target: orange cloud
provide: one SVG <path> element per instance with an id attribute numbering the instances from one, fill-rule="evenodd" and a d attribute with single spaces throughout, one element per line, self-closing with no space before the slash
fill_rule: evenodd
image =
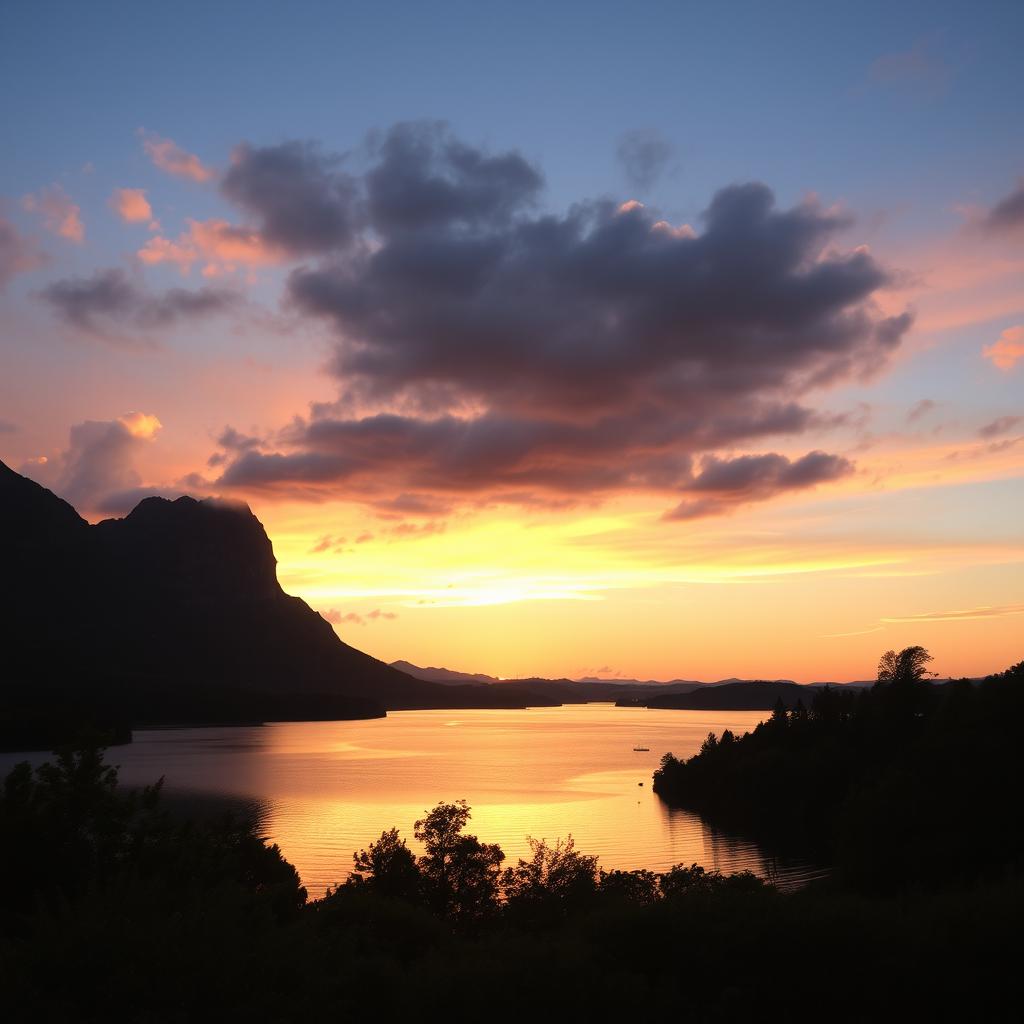
<path id="1" fill-rule="evenodd" d="M 79 206 L 74 203 L 61 186 L 55 184 L 36 193 L 25 196 L 22 201 L 23 207 L 28 211 L 38 213 L 43 217 L 46 229 L 59 236 L 78 244 L 83 243 L 85 234 L 84 225 L 81 219 Z"/>
<path id="2" fill-rule="evenodd" d="M 120 416 L 117 420 L 133 437 L 144 440 L 152 440 L 162 428 L 162 424 L 156 415 L 133 411 Z"/>
<path id="3" fill-rule="evenodd" d="M 153 212 L 144 189 L 116 189 L 110 198 L 109 203 L 112 210 L 126 222 L 130 223 L 147 222 L 153 222 Z"/>
<path id="4" fill-rule="evenodd" d="M 990 359 L 997 368 L 1007 371 L 1013 368 L 1019 359 L 1024 358 L 1024 324 L 1005 329 L 996 342 L 984 348 L 983 353 L 984 357 Z"/>
<path id="5" fill-rule="evenodd" d="M 175 241 L 159 236 L 150 239 L 137 253 L 138 258 L 147 265 L 174 263 L 184 275 L 189 273 L 193 264 L 200 262 L 205 264 L 203 271 L 204 276 L 216 276 L 223 272 L 232 272 L 240 266 L 254 267 L 275 265 L 283 260 L 285 254 L 266 243 L 258 232 L 246 228 L 236 227 L 223 220 L 213 219 L 205 221 L 188 220 L 189 228 Z"/>
<path id="6" fill-rule="evenodd" d="M 204 165 L 199 157 L 184 150 L 171 140 L 162 138 L 156 135 L 150 135 L 143 138 L 143 146 L 147 154 L 158 168 L 170 174 L 202 183 L 211 180 L 215 175 L 214 170 Z"/>

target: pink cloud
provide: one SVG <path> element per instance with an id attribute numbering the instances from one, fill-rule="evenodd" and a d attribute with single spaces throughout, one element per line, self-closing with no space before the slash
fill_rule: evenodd
<path id="1" fill-rule="evenodd" d="M 283 254 L 266 243 L 257 231 L 234 226 L 223 220 L 213 219 L 205 221 L 188 220 L 188 230 L 175 241 L 159 236 L 150 239 L 137 253 L 139 260 L 148 265 L 174 263 L 184 275 L 189 273 L 193 264 L 204 263 L 203 276 L 216 276 L 224 272 L 232 272 L 240 266 L 254 267 L 275 265 L 283 260 Z"/>
<path id="2" fill-rule="evenodd" d="M 375 609 L 371 611 L 364 616 L 354 612 L 343 614 L 337 609 L 332 608 L 325 612 L 321 611 L 321 615 L 325 620 L 333 625 L 341 625 L 349 623 L 356 625 L 365 626 L 368 620 L 378 620 L 382 619 L 393 620 L 398 617 L 396 613 Z"/>
<path id="3" fill-rule="evenodd" d="M 202 183 L 211 180 L 215 175 L 214 170 L 204 165 L 199 157 L 184 150 L 171 140 L 162 138 L 156 135 L 148 135 L 143 138 L 143 146 L 147 154 L 158 168 L 175 176 L 187 178 L 193 181 Z"/>
<path id="4" fill-rule="evenodd" d="M 1011 370 L 1019 360 L 1024 359 L 1024 324 L 1005 329 L 995 343 L 984 348 L 983 353 L 984 357 L 990 359 L 997 368 L 1006 371 Z"/>
<path id="5" fill-rule="evenodd" d="M 127 223 L 152 222 L 153 218 L 152 208 L 146 197 L 144 189 L 124 189 L 115 189 L 109 200 L 110 208 Z"/>
<path id="6" fill-rule="evenodd" d="M 74 203 L 60 185 L 55 184 L 23 198 L 22 205 L 28 211 L 40 214 L 43 218 L 46 229 L 57 235 L 77 244 L 84 242 L 85 230 L 81 219 L 79 206 Z"/>
<path id="7" fill-rule="evenodd" d="M 34 240 L 22 236 L 11 222 L 0 216 L 0 291 L 15 274 L 29 272 L 40 268 L 46 264 L 45 254 L 38 248 Z"/>

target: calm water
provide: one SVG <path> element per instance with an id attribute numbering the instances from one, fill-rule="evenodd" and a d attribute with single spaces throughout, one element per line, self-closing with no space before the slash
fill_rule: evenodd
<path id="1" fill-rule="evenodd" d="M 602 868 L 664 870 L 680 862 L 728 872 L 749 869 L 789 888 L 821 873 L 808 864 L 770 860 L 755 844 L 713 830 L 693 814 L 667 808 L 651 789 L 651 776 L 663 753 L 694 754 L 709 731 L 749 731 L 764 715 L 759 712 L 654 711 L 593 704 L 540 709 L 394 712 L 385 719 L 353 722 L 280 723 L 254 727 L 136 731 L 134 744 L 108 751 L 125 784 L 142 785 L 165 775 L 166 793 L 246 800 L 254 809 L 261 827 L 297 868 L 312 897 L 349 874 L 353 851 L 375 840 L 383 830 L 396 825 L 414 848 L 413 822 L 437 802 L 466 798 L 472 809 L 471 830 L 486 842 L 499 842 L 509 862 L 528 854 L 527 835 L 553 840 L 572 834 L 580 851 L 599 854 Z M 25 756 L 2 755 L 8 764 Z M 649 746 L 649 752 L 634 752 L 633 746 Z"/>

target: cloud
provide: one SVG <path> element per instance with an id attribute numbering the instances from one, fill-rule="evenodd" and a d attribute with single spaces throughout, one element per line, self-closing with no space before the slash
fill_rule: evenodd
<path id="1" fill-rule="evenodd" d="M 1012 415 L 1004 415 L 997 418 L 979 428 L 978 435 L 984 438 L 992 438 L 1011 430 L 1018 424 L 1024 422 L 1024 417 Z"/>
<path id="2" fill-rule="evenodd" d="M 770 498 L 782 493 L 807 489 L 821 483 L 837 480 L 853 472 L 854 465 L 843 457 L 815 450 L 794 461 L 780 454 L 748 455 L 725 460 L 711 455 L 703 460 L 701 472 L 683 489 L 694 497 L 687 499 L 666 515 L 667 519 L 691 519 L 720 514 L 741 505 Z"/>
<path id="3" fill-rule="evenodd" d="M 263 235 L 252 229 L 234 226 L 221 219 L 198 221 L 189 219 L 187 229 L 175 242 L 161 236 L 151 237 L 137 253 L 138 260 L 147 265 L 166 263 L 175 264 L 183 274 L 188 274 L 195 263 L 204 262 L 203 274 L 208 277 L 234 271 L 239 265 L 251 267 L 276 265 L 285 258 L 285 254 L 269 244 Z"/>
<path id="4" fill-rule="evenodd" d="M 115 189 L 109 200 L 110 207 L 125 223 L 137 223 L 141 222 L 154 223 L 152 209 L 146 197 L 146 189 Z"/>
<path id="5" fill-rule="evenodd" d="M 234 455 L 260 449 L 264 443 L 262 439 L 256 437 L 243 434 L 228 425 L 217 439 L 217 444 L 223 451 L 213 454 L 208 460 L 208 466 L 214 466 L 221 465 Z"/>
<path id="6" fill-rule="evenodd" d="M 343 614 L 338 610 L 333 608 L 321 613 L 322 617 L 334 625 L 349 623 L 362 626 L 367 624 L 367 620 L 374 621 L 382 619 L 395 620 L 398 614 L 377 609 L 367 613 L 365 617 L 353 612 Z"/>
<path id="7" fill-rule="evenodd" d="M 908 423 L 913 423 L 924 417 L 936 407 L 937 403 L 933 400 L 925 398 L 915 403 L 908 412 L 906 418 Z"/>
<path id="8" fill-rule="evenodd" d="M 458 141 L 442 122 L 401 123 L 386 133 L 377 148 L 378 163 L 366 176 L 370 219 L 377 230 L 391 235 L 454 226 L 469 228 L 507 223 L 513 215 L 534 203 L 544 182 L 540 173 L 515 151 L 492 155 Z"/>
<path id="9" fill-rule="evenodd" d="M 826 242 L 847 220 L 810 202 L 783 212 L 766 186 L 755 184 L 722 189 L 705 214 L 706 231 L 694 237 L 677 237 L 658 230 L 643 207 L 620 213 L 612 203 L 579 204 L 565 217 L 518 218 L 465 230 L 459 221 L 435 223 L 421 230 L 386 235 L 376 250 L 332 267 L 297 270 L 289 280 L 295 308 L 334 323 L 341 337 L 332 370 L 374 396 L 394 396 L 413 388 L 440 387 L 487 405 L 573 413 L 646 399 L 667 404 L 780 389 L 796 391 L 878 366 L 898 342 L 910 318 L 876 319 L 867 301 L 889 278 L 867 252 L 826 253 Z"/>
<path id="10" fill-rule="evenodd" d="M 945 91 L 952 76 L 950 66 L 936 53 L 930 40 L 919 40 L 908 50 L 892 52 L 881 55 L 869 66 L 867 74 L 868 81 L 877 86 L 898 89 L 924 97 L 934 97 Z"/>
<path id="11" fill-rule="evenodd" d="M 20 234 L 15 226 L 0 215 L 0 290 L 4 289 L 8 283 L 16 274 L 30 272 L 45 266 L 46 257 L 33 240 Z"/>
<path id="12" fill-rule="evenodd" d="M 339 158 L 327 155 L 314 143 L 295 141 L 258 149 L 244 144 L 235 149 L 230 167 L 222 183 L 222 193 L 257 219 L 263 241 L 269 246 L 295 254 L 318 253 L 342 247 L 353 238 L 355 187 L 353 179 L 338 169 Z"/>
<path id="13" fill-rule="evenodd" d="M 256 219 L 261 238 L 321 258 L 289 276 L 288 300 L 295 313 L 327 322 L 337 333 L 329 370 L 339 381 L 339 401 L 316 405 L 257 450 L 224 454 L 221 485 L 319 498 L 340 494 L 374 505 L 395 494 L 448 504 L 460 500 L 571 501 L 627 489 L 677 494 L 691 481 L 693 457 L 806 430 L 823 420 L 803 400 L 816 389 L 878 371 L 912 323 L 909 315 L 882 316 L 876 297 L 893 279 L 864 247 L 842 252 L 835 240 L 851 219 L 812 200 L 782 209 L 763 183 L 728 186 L 716 193 L 697 227 L 672 227 L 638 202 L 580 201 L 562 215 L 537 212 L 543 177 L 514 151 L 495 154 L 460 143 L 443 124 L 400 125 L 372 142 L 366 172 L 354 177 L 307 143 L 238 152 L 224 190 Z M 329 212 L 322 234 L 303 211 L 320 207 Z M 285 208 L 300 211 L 287 235 L 283 228 Z"/>
<path id="14" fill-rule="evenodd" d="M 486 414 L 468 418 L 450 416 L 422 418 L 384 413 L 355 419 L 325 418 L 295 421 L 279 438 L 288 451 L 247 451 L 230 463 L 220 481 L 223 486 L 265 490 L 298 484 L 334 491 L 343 485 L 347 493 L 383 509 L 418 514 L 443 514 L 451 504 L 437 493 L 523 495 L 533 489 L 585 495 L 619 489 L 671 489 L 690 478 L 689 451 L 778 432 L 798 432 L 814 420 L 807 411 L 791 404 L 754 407 L 710 423 L 699 408 L 671 415 L 656 409 L 579 423 L 560 419 Z M 380 492 L 400 494 L 397 499 L 381 499 Z"/>
<path id="15" fill-rule="evenodd" d="M 79 208 L 71 199 L 59 184 L 55 184 L 36 193 L 23 197 L 22 204 L 26 210 L 40 214 L 48 231 L 69 241 L 80 244 L 84 241 L 85 231 Z"/>
<path id="16" fill-rule="evenodd" d="M 5 420 L 0 420 L 0 434 L 9 434 L 17 432 L 18 428 L 15 424 Z"/>
<path id="17" fill-rule="evenodd" d="M 616 155 L 625 175 L 627 182 L 634 188 L 641 192 L 649 191 L 665 171 L 674 154 L 674 148 L 660 133 L 652 129 L 630 131 L 621 137 L 616 151 Z"/>
<path id="18" fill-rule="evenodd" d="M 337 536 L 326 534 L 319 538 L 314 546 L 310 549 L 310 553 L 323 553 L 329 551 L 333 553 L 341 553 L 348 539 L 344 536 Z"/>
<path id="19" fill-rule="evenodd" d="M 143 133 L 143 148 L 154 164 L 160 169 L 174 176 L 186 178 L 199 183 L 207 182 L 215 176 L 215 171 L 203 164 L 197 156 L 184 150 L 171 140 L 162 138 L 152 133 Z"/>
<path id="20" fill-rule="evenodd" d="M 876 626 L 876 627 L 849 632 L 845 632 L 819 635 L 818 639 L 843 638 L 866 635 L 882 631 L 886 627 L 882 626 Z"/>
<path id="21" fill-rule="evenodd" d="M 142 481 L 135 467 L 138 457 L 158 434 L 162 424 L 155 415 L 138 412 L 130 412 L 111 421 L 86 421 L 70 427 L 68 448 L 55 458 L 27 468 L 33 477 L 53 489 L 80 510 L 95 512 L 127 511 L 143 495 L 138 493 Z M 124 500 L 132 494 L 137 494 L 136 501 Z M 145 494 L 155 493 L 146 489 Z"/>
<path id="22" fill-rule="evenodd" d="M 996 342 L 983 348 L 983 356 L 991 360 L 994 365 L 1001 370 L 1008 371 L 1014 368 L 1017 362 L 1024 357 L 1024 324 L 1008 328 L 1002 332 Z"/>
<path id="23" fill-rule="evenodd" d="M 177 323 L 227 311 L 241 301 L 236 293 L 225 289 L 202 288 L 197 290 L 171 289 L 159 294 L 148 293 L 119 268 L 96 271 L 91 277 L 60 280 L 43 289 L 40 296 L 61 319 L 80 330 L 98 337 L 109 339 L 116 337 L 116 330 L 126 328 L 149 330 L 173 326 Z"/>
<path id="24" fill-rule="evenodd" d="M 1018 181 L 1017 188 L 990 209 L 981 221 L 981 226 L 993 233 L 1009 233 L 1024 229 L 1024 177 Z"/>
<path id="25" fill-rule="evenodd" d="M 968 620 L 1001 617 L 1011 615 L 1024 614 L 1024 603 L 1000 606 L 984 606 L 967 609 L 925 613 L 902 616 L 884 617 L 880 621 L 884 623 L 895 623 Z"/>

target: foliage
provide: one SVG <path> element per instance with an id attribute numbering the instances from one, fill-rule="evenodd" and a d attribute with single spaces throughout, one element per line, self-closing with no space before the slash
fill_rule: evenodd
<path id="1" fill-rule="evenodd" d="M 4 880 L 0 935 L 0 987 L 6 1019 L 174 1022 L 212 1018 L 283 1022 L 367 1016 L 383 1019 L 539 1016 L 685 1015 L 700 1022 L 758 1018 L 857 1021 L 876 1017 L 1006 1019 L 1014 1015 L 1018 924 L 1024 908 L 1024 881 L 1014 869 L 988 879 L 949 875 L 939 887 L 892 898 L 854 894 L 834 883 L 787 895 L 749 874 L 730 875 L 681 864 L 664 873 L 596 870 L 597 860 L 566 841 L 531 840 L 531 856 L 497 876 L 501 851 L 465 834 L 471 809 L 463 802 L 436 805 L 415 827 L 426 853 L 417 859 L 394 828 L 354 856 L 355 880 L 307 904 L 292 867 L 252 829 L 232 822 L 174 824 L 159 814 L 157 793 L 123 794 L 99 751 L 78 751 L 37 772 L 21 765 L 9 776 L 0 801 Z M 959 683 L 941 690 L 900 768 L 920 757 L 933 770 L 943 745 L 974 735 L 967 758 L 995 751 L 968 780 L 1003 780 L 1014 763 L 993 724 L 1018 710 L 1024 663 L 978 687 Z M 720 741 L 700 756 L 731 772 L 734 757 L 767 756 L 799 738 L 806 755 L 867 721 L 881 728 L 888 706 L 875 696 L 833 701 L 759 731 L 764 740 Z M 912 771 L 898 787 L 888 768 L 851 794 L 876 861 L 887 867 L 870 830 L 879 813 L 903 810 L 916 778 Z M 985 860 L 1000 836 L 973 833 L 973 856 Z M 484 874 L 487 912 L 480 913 L 480 889 L 459 881 Z M 941 774 L 939 787 L 958 786 L 954 770 Z M 922 802 L 917 828 L 937 809 Z M 49 859 L 36 866 L 31 850 Z M 961 749 L 944 762 L 955 767 Z"/>
<path id="2" fill-rule="evenodd" d="M 426 901 L 438 911 L 460 921 L 478 920 L 491 914 L 496 908 L 499 894 L 500 866 L 505 856 L 497 844 L 482 844 L 476 836 L 464 834 L 463 830 L 471 817 L 470 809 L 464 799 L 451 803 L 439 803 L 422 819 L 415 822 L 414 836 L 425 847 L 425 853 L 418 861 Z"/>
<path id="3" fill-rule="evenodd" d="M 1024 751 L 1017 732 L 1024 713 L 1024 670 L 1019 665 L 982 682 L 930 683 L 926 678 L 930 654 L 920 646 L 882 655 L 876 687 L 858 692 L 826 687 L 816 693 L 809 711 L 776 709 L 771 719 L 732 743 L 706 740 L 698 754 L 686 761 L 665 754 L 654 778 L 654 790 L 670 802 L 692 808 L 713 821 L 756 836 L 782 850 L 813 853 L 834 864 L 846 881 L 867 889 L 948 884 L 952 879 L 968 880 L 1024 866 L 1019 846 L 998 840 L 999 835 L 1024 828 L 1024 814 L 1018 801 L 1008 799 L 1002 781 L 1022 776 Z"/>
<path id="4" fill-rule="evenodd" d="M 877 675 L 877 682 L 881 684 L 912 684 L 919 681 L 929 674 L 927 666 L 933 659 L 932 655 L 922 646 L 912 646 L 903 649 L 898 654 L 892 650 L 886 651 L 880 658 Z"/>
<path id="5" fill-rule="evenodd" d="M 554 845 L 528 836 L 527 840 L 532 854 L 531 860 L 520 859 L 516 865 L 505 870 L 502 877 L 502 886 L 506 902 L 511 910 L 522 918 L 543 919 L 564 915 L 592 904 L 598 889 L 597 857 L 583 854 L 576 850 L 571 834 L 566 840 L 557 840 Z"/>
<path id="6" fill-rule="evenodd" d="M 412 901 L 418 899 L 421 889 L 421 876 L 415 855 L 408 847 L 395 827 L 383 832 L 378 840 L 365 849 L 353 854 L 354 870 L 347 884 L 352 887 L 365 887 L 384 897 Z"/>

